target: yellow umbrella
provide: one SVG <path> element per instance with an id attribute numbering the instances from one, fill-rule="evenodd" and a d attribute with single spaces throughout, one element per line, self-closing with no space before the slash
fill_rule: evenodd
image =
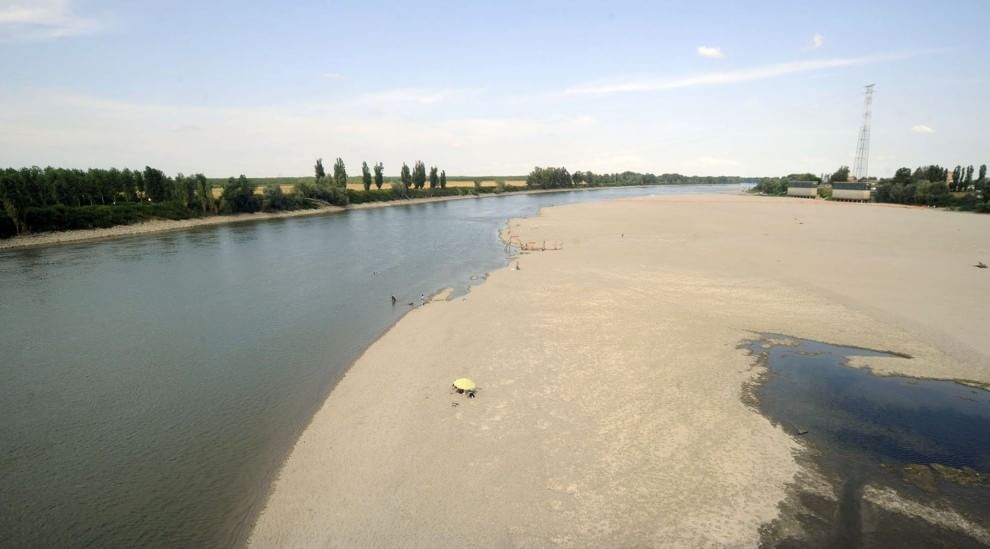
<path id="1" fill-rule="evenodd" d="M 476 389 L 476 384 L 471 380 L 467 378 L 459 378 L 453 382 L 453 386 L 458 389 L 462 391 L 472 391 Z"/>

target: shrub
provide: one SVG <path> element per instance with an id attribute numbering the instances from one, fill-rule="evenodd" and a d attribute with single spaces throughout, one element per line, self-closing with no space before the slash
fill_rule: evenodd
<path id="1" fill-rule="evenodd" d="M 324 202 L 338 206 L 347 206 L 350 201 L 350 192 L 343 188 L 335 187 L 329 184 L 315 184 L 304 183 L 297 185 L 297 192 L 301 197 Z"/>
<path id="2" fill-rule="evenodd" d="M 177 203 L 165 202 L 167 203 L 127 203 L 115 205 L 73 206 L 58 205 L 41 207 L 33 207 L 26 210 L 26 224 L 29 230 L 35 232 L 104 228 L 120 225 L 124 225 L 152 219 L 187 219 L 198 216 L 197 212 L 189 210 Z"/>
<path id="3" fill-rule="evenodd" d="M 818 196 L 829 201 L 832 197 L 832 189 L 830 188 L 820 186 L 817 190 Z"/>
<path id="4" fill-rule="evenodd" d="M 253 213 L 259 211 L 262 207 L 262 202 L 254 192 L 256 186 L 242 174 L 239 178 L 235 179 L 231 176 L 225 186 L 221 198 L 221 212 L 226 213 Z"/>

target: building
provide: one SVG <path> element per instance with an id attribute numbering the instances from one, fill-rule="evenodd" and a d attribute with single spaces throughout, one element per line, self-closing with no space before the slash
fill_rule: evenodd
<path id="1" fill-rule="evenodd" d="M 817 182 L 813 181 L 807 181 L 789 180 L 787 183 L 787 195 L 791 196 L 809 198 L 817 198 Z"/>
<path id="2" fill-rule="evenodd" d="M 871 190 L 869 184 L 864 182 L 832 182 L 832 200 L 839 200 L 863 202 L 870 201 L 871 197 Z"/>

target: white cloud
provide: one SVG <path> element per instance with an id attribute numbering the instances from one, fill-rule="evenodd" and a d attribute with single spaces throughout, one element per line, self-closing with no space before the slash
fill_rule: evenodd
<path id="1" fill-rule="evenodd" d="M 83 17 L 73 13 L 72 0 L 0 0 L 0 39 L 26 40 L 51 39 L 81 35 L 99 30 L 102 26 L 100 22 L 93 18 Z"/>
<path id="2" fill-rule="evenodd" d="M 326 72 L 321 75 L 323 79 L 333 81 L 341 81 L 346 80 L 346 77 L 340 73 L 334 72 Z"/>
<path id="3" fill-rule="evenodd" d="M 245 173 L 257 177 L 306 173 L 315 157 L 343 157 L 348 164 L 383 160 L 388 174 L 395 174 L 403 161 L 411 165 L 417 158 L 445 168 L 449 174 L 524 174 L 536 164 L 566 164 L 568 151 L 561 152 L 560 143 L 596 121 L 590 116 L 444 116 L 448 111 L 424 119 L 420 103 L 405 103 L 381 111 L 363 112 L 346 101 L 340 105 L 314 105 L 301 103 L 243 108 L 213 108 L 204 106 L 139 102 L 42 90 L 0 91 L 0 166 L 45 165 L 57 162 L 71 167 L 134 166 L 153 165 L 173 174 L 178 171 L 223 176 Z M 427 98 L 416 93 L 401 96 L 416 101 Z M 392 99 L 402 94 L 385 94 Z"/>
<path id="4" fill-rule="evenodd" d="M 563 90 L 559 95 L 599 95 L 634 92 L 645 92 L 702 86 L 723 85 L 742 82 L 768 79 L 789 75 L 858 65 L 862 65 L 902 58 L 903 56 L 889 55 L 887 56 L 869 56 L 865 57 L 799 61 L 761 66 L 745 69 L 704 73 L 675 78 L 665 78 L 645 79 L 580 85 Z"/>
<path id="5" fill-rule="evenodd" d="M 918 133 L 935 133 L 934 129 L 926 125 L 916 125 L 911 128 L 911 132 Z"/>
<path id="6" fill-rule="evenodd" d="M 400 103 L 423 105 L 431 105 L 446 102 L 476 90 L 468 88 L 397 88 L 389 90 L 374 92 L 359 97 L 354 101 L 359 104 L 372 105 L 393 104 Z"/>
<path id="7" fill-rule="evenodd" d="M 717 47 L 713 47 L 699 46 L 697 49 L 698 54 L 705 57 L 717 59 L 721 59 L 725 57 L 721 49 Z"/>
<path id="8" fill-rule="evenodd" d="M 810 45 L 809 44 L 809 49 L 817 49 L 822 47 L 825 43 L 825 39 L 823 35 L 819 33 L 815 33 L 812 37 Z"/>

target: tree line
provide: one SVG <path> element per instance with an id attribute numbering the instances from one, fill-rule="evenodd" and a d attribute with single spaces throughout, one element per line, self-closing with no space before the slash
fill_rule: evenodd
<path id="1" fill-rule="evenodd" d="M 990 181 L 987 177 L 987 168 L 984 163 L 979 168 L 974 179 L 974 166 L 957 166 L 951 171 L 938 165 L 921 166 L 914 170 L 904 167 L 897 170 L 892 178 L 878 180 L 873 198 L 878 202 L 950 207 L 968 211 L 990 213 Z"/>
<path id="2" fill-rule="evenodd" d="M 599 187 L 685 184 L 737 184 L 750 179 L 737 176 L 686 176 L 675 173 L 668 173 L 659 175 L 629 171 L 618 173 L 597 174 L 591 171 L 576 171 L 571 175 L 565 167 L 535 167 L 526 178 L 527 187 L 533 189 L 551 189 L 581 187 Z"/>
<path id="3" fill-rule="evenodd" d="M 8 168 L 0 171 L 0 237 L 43 231 L 106 227 L 157 218 L 180 219 L 230 213 L 288 210 L 318 206 L 303 197 L 284 193 L 278 185 L 267 186 L 259 195 L 254 184 L 244 176 L 229 179 L 217 197 L 204 174 L 168 176 L 160 170 L 147 166 L 143 170 L 95 169 L 83 170 L 48 167 Z"/>
<path id="4" fill-rule="evenodd" d="M 147 166 L 142 170 L 121 169 L 11 168 L 0 170 L 0 238 L 34 232 L 108 227 L 153 219 L 182 219 L 214 215 L 316 208 L 327 204 L 343 206 L 353 203 L 445 196 L 511 192 L 526 189 L 563 189 L 577 187 L 620 186 L 689 183 L 736 183 L 745 179 L 737 177 L 689 177 L 678 174 L 641 174 L 633 171 L 599 174 L 589 171 L 568 172 L 564 167 L 535 168 L 526 179 L 526 187 L 516 187 L 499 180 L 494 187 L 484 186 L 476 179 L 473 188 L 459 186 L 449 189 L 446 171 L 418 160 L 411 167 L 403 163 L 395 180 L 385 189 L 384 164 L 362 162 L 360 179 L 364 191 L 347 189 L 348 173 L 344 161 L 337 157 L 329 173 L 319 157 L 313 167 L 314 179 L 295 184 L 290 191 L 274 183 L 261 188 L 244 175 L 216 184 L 201 174 L 168 176 L 160 170 Z"/>
<path id="5" fill-rule="evenodd" d="M 935 163 L 913 169 L 906 167 L 898 168 L 892 177 L 863 181 L 873 187 L 873 200 L 877 202 L 946 207 L 964 210 L 990 213 L 990 180 L 987 176 L 987 165 L 982 163 L 977 170 L 973 165 L 966 166 L 958 165 L 951 170 Z M 825 176 L 825 180 L 812 174 L 790 174 L 781 178 L 762 178 L 752 191 L 773 195 L 786 195 L 788 181 L 798 180 L 834 183 L 848 181 L 850 172 L 848 166 L 842 166 L 831 174 Z M 828 197 L 827 193 L 820 187 L 819 194 Z"/>

